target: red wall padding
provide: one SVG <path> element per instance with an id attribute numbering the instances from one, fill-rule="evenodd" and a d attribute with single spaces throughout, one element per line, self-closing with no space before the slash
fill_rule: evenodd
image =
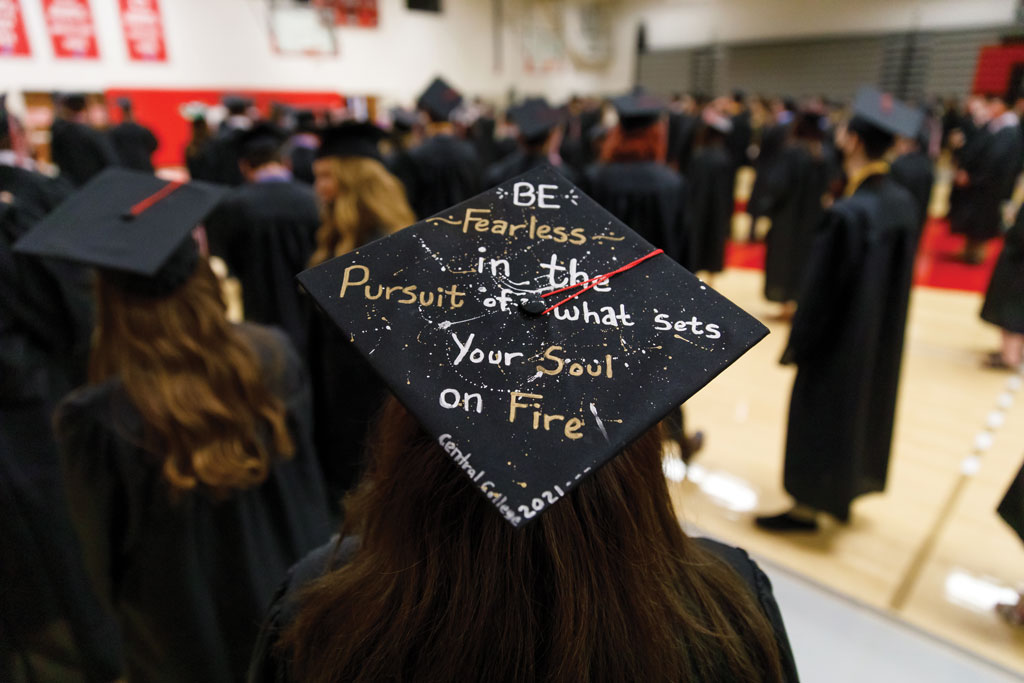
<path id="1" fill-rule="evenodd" d="M 978 59 L 972 92 L 976 94 L 987 94 L 1006 93 L 1010 85 L 1010 80 L 1014 64 L 1024 62 L 1024 45 L 1006 45 L 1004 46 L 986 46 L 981 49 Z"/>
<path id="2" fill-rule="evenodd" d="M 190 123 L 180 115 L 179 106 L 189 102 L 201 102 L 211 105 L 218 104 L 225 93 L 243 95 L 251 98 L 264 115 L 268 114 L 272 102 L 318 109 L 334 109 L 344 105 L 345 98 L 337 93 L 319 92 L 251 91 L 239 90 L 166 90 L 112 89 L 105 92 L 111 122 L 120 122 L 120 113 L 115 102 L 120 96 L 132 99 L 136 121 L 152 129 L 158 138 L 160 145 L 152 160 L 157 167 L 184 166 L 184 149 L 191 137 Z"/>

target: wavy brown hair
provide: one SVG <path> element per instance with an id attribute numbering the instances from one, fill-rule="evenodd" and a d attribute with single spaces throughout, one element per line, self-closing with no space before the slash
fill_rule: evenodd
<path id="1" fill-rule="evenodd" d="M 620 125 L 611 130 L 602 143 L 599 157 L 601 161 L 607 163 L 641 161 L 665 162 L 667 155 L 667 126 L 664 122 L 659 120 L 649 125 L 637 128 L 628 128 Z"/>
<path id="2" fill-rule="evenodd" d="M 349 562 L 314 581 L 300 595 L 298 614 L 277 645 L 282 656 L 291 662 L 291 680 L 313 683 L 399 681 L 633 682 L 656 683 L 723 680 L 774 683 L 783 679 L 780 652 L 768 619 L 739 576 L 683 534 L 673 510 L 660 464 L 660 433 L 651 430 L 527 527 L 511 528 L 458 470 L 394 397 L 381 412 L 369 472 L 347 500 L 342 537 L 358 536 L 359 548 Z"/>
<path id="3" fill-rule="evenodd" d="M 218 280 L 203 257 L 190 277 L 174 294 L 160 298 L 145 298 L 116 285 L 101 273 L 97 280 L 97 321 L 89 367 L 89 380 L 95 384 L 115 375 L 144 423 L 144 447 L 162 459 L 162 473 L 174 492 L 188 491 L 202 485 L 220 494 L 257 485 L 266 479 L 272 460 L 291 457 L 295 449 L 288 431 L 285 405 L 268 387 L 258 356 L 250 344 L 226 318 Z"/>
<path id="4" fill-rule="evenodd" d="M 364 157 L 327 157 L 314 162 L 318 164 L 328 164 L 338 186 L 338 194 L 335 200 L 323 207 L 321 225 L 316 235 L 317 245 L 309 263 L 311 267 L 361 246 L 378 236 L 394 232 L 415 223 L 415 216 L 408 203 L 402 183 L 377 160 Z"/>

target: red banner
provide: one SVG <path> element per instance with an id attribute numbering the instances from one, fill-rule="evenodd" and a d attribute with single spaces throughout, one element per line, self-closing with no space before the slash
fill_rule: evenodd
<path id="1" fill-rule="evenodd" d="M 0 56 L 30 56 L 30 50 L 19 0 L 0 0 Z"/>
<path id="2" fill-rule="evenodd" d="M 58 58 L 96 59 L 99 55 L 96 33 L 88 0 L 44 0 L 42 2 L 47 28 L 53 44 L 54 55 Z"/>
<path id="3" fill-rule="evenodd" d="M 146 61 L 165 62 L 167 58 L 163 27 L 158 0 L 119 0 L 121 19 L 127 45 L 129 57 L 132 61 Z"/>

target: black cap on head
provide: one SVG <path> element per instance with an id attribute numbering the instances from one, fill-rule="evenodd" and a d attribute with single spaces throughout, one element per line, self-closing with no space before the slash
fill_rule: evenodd
<path id="1" fill-rule="evenodd" d="M 646 92 L 639 88 L 635 88 L 631 93 L 613 98 L 612 103 L 618 113 L 619 121 L 623 128 L 630 129 L 642 128 L 654 123 L 667 108 L 666 103 L 661 98 Z"/>
<path id="2" fill-rule="evenodd" d="M 919 108 L 911 107 L 873 87 L 865 86 L 857 92 L 853 108 L 854 117 L 884 132 L 894 136 L 915 137 L 923 124 L 924 114 Z"/>
<path id="3" fill-rule="evenodd" d="M 80 112 L 85 110 L 87 106 L 87 99 L 85 94 L 81 93 L 64 93 L 60 95 L 60 102 L 62 106 L 73 112 Z"/>
<path id="4" fill-rule="evenodd" d="M 311 133 L 317 131 L 317 121 L 315 112 L 310 109 L 295 110 L 294 116 L 296 132 Z"/>
<path id="5" fill-rule="evenodd" d="M 111 167 L 97 175 L 38 223 L 14 245 L 15 251 L 73 261 L 101 268 L 123 288 L 144 296 L 164 296 L 171 293 L 187 280 L 194 268 L 199 254 L 190 233 L 214 208 L 227 188 L 200 182 L 173 183 L 146 173 Z"/>
<path id="6" fill-rule="evenodd" d="M 461 103 L 463 99 L 462 95 L 440 78 L 435 78 L 419 98 L 417 102 L 417 106 L 428 113 L 432 120 L 440 122 L 449 120 L 453 112 Z"/>
<path id="7" fill-rule="evenodd" d="M 242 132 L 238 139 L 239 158 L 251 164 L 258 159 L 264 163 L 276 156 L 286 137 L 286 133 L 276 125 L 265 122 L 261 122 Z"/>
<path id="8" fill-rule="evenodd" d="M 407 132 L 412 130 L 419 121 L 417 114 L 399 107 L 394 107 L 389 112 L 391 116 L 393 129 L 400 132 Z"/>
<path id="9" fill-rule="evenodd" d="M 554 128 L 561 124 L 565 118 L 562 110 L 551 107 L 544 98 L 534 98 L 526 101 L 508 112 L 509 117 L 516 125 L 522 138 L 529 144 L 536 144 L 544 141 Z"/>
<path id="10" fill-rule="evenodd" d="M 542 166 L 441 213 L 300 274 L 299 281 L 329 317 L 339 326 L 456 466 L 513 526 L 525 525 L 716 376 L 767 333 L 766 328 L 660 252 L 548 166 Z"/>
<path id="11" fill-rule="evenodd" d="M 222 97 L 221 102 L 231 115 L 238 115 L 245 114 L 248 109 L 253 103 L 252 99 L 244 96 L 230 94 Z"/>
<path id="12" fill-rule="evenodd" d="M 119 97 L 116 101 L 117 106 L 124 112 L 127 113 L 132 110 L 132 102 L 130 98 L 124 97 Z"/>
<path id="13" fill-rule="evenodd" d="M 388 136 L 381 128 L 369 123 L 359 123 L 347 122 L 324 130 L 321 134 L 321 144 L 316 154 L 316 158 L 333 157 L 366 157 L 381 161 L 382 157 L 379 150 L 379 143 Z"/>

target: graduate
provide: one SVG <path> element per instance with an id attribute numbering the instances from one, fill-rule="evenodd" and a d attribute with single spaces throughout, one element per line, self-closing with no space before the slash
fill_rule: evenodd
<path id="1" fill-rule="evenodd" d="M 222 98 L 222 104 L 226 108 L 228 116 L 221 123 L 219 129 L 201 152 L 205 157 L 201 174 L 192 177 L 230 186 L 240 186 L 245 180 L 239 167 L 239 144 L 243 133 L 253 127 L 253 121 L 248 114 L 253 103 L 250 98 L 236 95 L 228 95 Z"/>
<path id="2" fill-rule="evenodd" d="M 764 293 L 767 300 L 783 304 L 781 317 L 791 319 L 807 267 L 813 243 L 824 212 L 824 202 L 828 189 L 828 166 L 819 110 L 808 110 L 799 113 L 789 129 L 790 135 L 775 161 L 768 166 L 752 211 L 771 220 L 771 226 L 766 236 Z"/>
<path id="3" fill-rule="evenodd" d="M 318 129 L 315 111 L 308 109 L 303 109 L 295 112 L 295 128 L 284 147 L 283 155 L 295 179 L 311 186 L 314 181 L 312 166 L 316 151 L 320 143 L 317 134 Z"/>
<path id="4" fill-rule="evenodd" d="M 752 114 L 747 104 L 747 97 L 745 91 L 737 89 L 732 93 L 732 97 L 727 101 L 732 125 L 732 129 L 727 138 L 727 146 L 733 159 L 734 165 L 737 170 L 741 167 L 750 165 L 750 158 L 748 153 L 753 137 Z"/>
<path id="5" fill-rule="evenodd" d="M 55 96 L 56 111 L 51 130 L 50 148 L 52 161 L 60 170 L 61 175 L 75 187 L 79 187 L 105 168 L 119 164 L 117 153 L 109 138 L 102 132 L 90 126 L 87 121 L 87 103 L 85 95 L 75 93 Z"/>
<path id="6" fill-rule="evenodd" d="M 327 509 L 321 477 L 311 443 L 309 379 L 288 339 L 279 331 L 251 324 L 233 325 L 225 317 L 218 283 L 192 234 L 195 226 L 215 205 L 223 191 L 210 185 L 170 183 L 142 173 L 111 168 L 98 176 L 15 243 L 17 252 L 59 258 L 97 266 L 97 314 L 87 384 L 64 398 L 54 419 L 71 512 L 93 588 L 119 629 L 108 636 L 111 648 L 120 645 L 125 679 L 165 682 L 241 682 L 261 614 L 271 598 L 275 584 L 290 564 L 328 537 Z"/>
<path id="7" fill-rule="evenodd" d="M 895 147 L 896 156 L 891 165 L 892 178 L 905 187 L 913 196 L 917 205 L 920 219 L 919 237 L 923 231 L 928 218 L 928 210 L 935 179 L 934 165 L 928 151 L 930 144 L 930 133 L 927 120 L 915 137 L 898 137 Z"/>
<path id="8" fill-rule="evenodd" d="M 553 108 L 542 98 L 528 100 L 508 112 L 509 117 L 518 129 L 518 149 L 507 156 L 488 167 L 484 175 L 484 186 L 488 188 L 510 179 L 542 164 L 550 164 L 572 182 L 578 181 L 576 172 L 557 156 L 563 122 L 562 112 Z"/>
<path id="9" fill-rule="evenodd" d="M 997 369 L 1017 370 L 1024 361 L 1024 211 L 1019 210 L 1014 225 L 1006 234 L 1003 247 L 990 280 L 981 314 L 982 319 L 1001 328 L 1002 342 L 1001 349 L 990 354 L 985 362 L 986 366 Z"/>
<path id="10" fill-rule="evenodd" d="M 606 209 L 679 262 L 683 261 L 682 249 L 685 242 L 686 185 L 682 177 L 663 163 L 666 157 L 666 133 L 662 116 L 665 111 L 665 102 L 639 89 L 629 94 L 614 98 L 612 102 L 618 112 L 619 124 L 609 135 L 603 145 L 600 162 L 591 165 L 584 171 L 583 186 L 586 192 Z"/>
<path id="11" fill-rule="evenodd" d="M 394 392 L 378 420 L 369 471 L 347 500 L 341 534 L 292 568 L 268 613 L 249 676 L 253 683 L 419 681 L 593 682 L 674 681 L 773 683 L 798 680 L 782 619 L 767 578 L 744 551 L 688 536 L 681 529 L 662 473 L 658 421 L 762 338 L 767 329 L 664 255 L 548 167 L 538 167 L 458 206 L 301 274 L 299 281 Z M 585 280 L 569 274 L 574 263 L 588 268 Z M 612 312 L 597 323 L 580 310 Z M 449 215 L 471 223 L 469 231 L 447 221 Z"/>
<path id="12" fill-rule="evenodd" d="M 116 624 L 104 610 L 91 587 L 69 511 L 51 418 L 59 399 L 85 379 L 89 341 L 92 328 L 91 282 L 85 270 L 64 262 L 15 253 L 12 245 L 60 200 L 64 188 L 50 178 L 21 167 L 2 164 L 0 172 L 0 330 L 0 548 L 0 681 L 38 681 L 57 674 L 73 680 L 113 681 L 123 673 Z M 0 108 L 0 139 L 9 138 L 6 112 Z"/>
<path id="13" fill-rule="evenodd" d="M 757 155 L 754 166 L 756 174 L 747 205 L 747 211 L 751 218 L 750 241 L 756 241 L 757 237 L 756 224 L 761 215 L 759 211 L 763 204 L 761 197 L 774 165 L 780 157 L 786 145 L 791 139 L 792 128 L 798 109 L 797 103 L 792 98 L 774 98 L 769 105 L 770 120 L 763 126 Z"/>
<path id="14" fill-rule="evenodd" d="M 669 166 L 677 171 L 684 172 L 688 166 L 693 153 L 697 131 L 700 123 L 700 111 L 694 97 L 688 94 L 677 94 L 669 104 L 667 156 L 666 160 Z"/>
<path id="15" fill-rule="evenodd" d="M 154 169 L 151 158 L 158 147 L 158 140 L 151 130 L 135 121 L 131 99 L 121 97 L 117 99 L 117 104 L 122 113 L 122 119 L 120 123 L 110 129 L 109 134 L 117 154 L 121 166 L 134 170 L 152 172 Z"/>
<path id="16" fill-rule="evenodd" d="M 720 272 L 724 266 L 726 242 L 730 234 L 734 205 L 732 186 L 735 170 L 725 141 L 732 130 L 732 121 L 726 116 L 710 107 L 703 112 L 696 152 L 686 170 L 688 194 L 685 235 L 687 241 L 682 245 L 683 265 L 692 272 L 705 271 L 712 274 Z"/>
<path id="17" fill-rule="evenodd" d="M 950 219 L 952 232 L 966 236 L 966 243 L 960 259 L 976 265 L 985 261 L 985 244 L 1001 233 L 1003 222 L 1003 203 L 1011 197 L 1024 157 L 1024 140 L 1017 115 L 1010 109 L 1005 95 L 991 95 L 983 106 L 987 107 L 984 128 L 969 136 L 959 157 L 959 167 L 954 178 L 954 186 L 959 191 L 951 202 Z"/>
<path id="18" fill-rule="evenodd" d="M 483 169 L 476 151 L 468 141 L 456 136 L 452 116 L 462 101 L 462 95 L 438 77 L 430 85 L 418 99 L 417 106 L 429 120 L 426 130 L 426 138 L 422 144 L 409 151 L 411 174 L 402 177 L 408 201 L 418 217 L 427 217 L 474 195 L 479 189 Z"/>
<path id="19" fill-rule="evenodd" d="M 206 221 L 207 232 L 211 254 L 223 258 L 231 273 L 240 280 L 245 319 L 252 322 L 277 326 L 285 331 L 301 354 L 306 354 L 308 324 L 293 277 L 307 265 L 315 246 L 315 235 L 320 223 L 317 199 L 311 187 L 296 181 L 282 161 L 281 150 L 283 139 L 280 130 L 269 124 L 258 124 L 239 137 L 239 164 L 246 183 L 228 193 Z"/>
<path id="20" fill-rule="evenodd" d="M 848 182 L 845 197 L 829 208 L 817 230 L 783 362 L 798 366 L 789 411 L 783 485 L 796 505 L 782 514 L 757 518 L 758 526 L 773 531 L 816 531 L 819 512 L 827 512 L 842 522 L 849 521 L 851 503 L 861 495 L 884 490 L 890 454 L 907 311 L 920 221 L 913 197 L 891 177 L 885 158 L 897 135 L 914 136 L 920 128 L 923 113 L 871 88 L 863 88 L 856 97 L 853 118 L 839 136 L 838 145 L 843 151 Z"/>
<path id="21" fill-rule="evenodd" d="M 309 264 L 314 266 L 350 252 L 413 223 L 415 216 L 405 198 L 400 181 L 387 170 L 382 161 L 379 145 L 386 133 L 369 123 L 346 123 L 325 131 L 313 165 L 316 180 L 314 187 L 322 206 L 321 224 L 317 232 L 315 250 Z M 332 514 L 339 514 L 337 503 L 356 482 L 364 467 L 364 448 L 371 423 L 387 396 L 387 389 L 352 345 L 347 337 L 319 313 L 312 311 L 308 314 L 310 327 L 308 359 L 313 379 L 315 439 L 329 494 Z"/>

